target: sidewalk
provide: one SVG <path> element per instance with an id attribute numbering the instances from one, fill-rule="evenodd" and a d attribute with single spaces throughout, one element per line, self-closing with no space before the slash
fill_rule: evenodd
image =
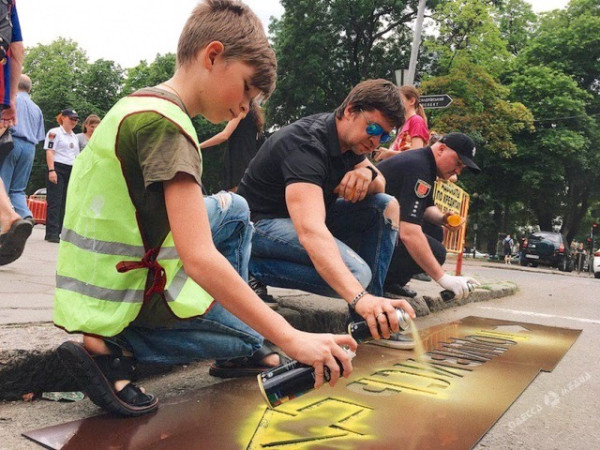
<path id="1" fill-rule="evenodd" d="M 55 348 L 66 340 L 81 340 L 81 335 L 70 335 L 52 325 L 52 307 L 55 281 L 54 276 L 58 245 L 44 241 L 45 226 L 36 225 L 21 258 L 12 264 L 0 267 L 0 358 L 0 400 L 18 398 L 24 393 L 75 389 L 70 380 L 66 379 L 54 352 Z M 348 305 L 341 300 L 319 296 L 301 291 L 273 288 L 268 291 L 278 299 L 279 306 L 277 311 L 296 327 L 305 331 L 324 332 L 344 332 Z M 420 294 L 414 299 L 408 299 L 415 309 L 418 316 L 424 316 L 436 311 L 460 305 L 464 302 L 444 303 L 439 297 L 440 287 L 434 282 L 411 281 L 411 287 Z M 511 295 L 518 289 L 514 284 L 506 282 L 487 285 L 473 292 L 465 302 L 473 302 Z M 141 368 L 142 374 L 147 376 L 157 372 L 156 368 Z M 446 270 L 452 271 L 456 262 L 452 258 Z"/>

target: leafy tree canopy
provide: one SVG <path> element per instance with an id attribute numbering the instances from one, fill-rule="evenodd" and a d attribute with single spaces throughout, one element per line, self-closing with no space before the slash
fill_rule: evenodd
<path id="1" fill-rule="evenodd" d="M 270 30 L 278 60 L 278 86 L 268 105 L 268 115 L 276 125 L 282 125 L 314 113 L 332 110 L 339 105 L 353 86 L 362 80 L 369 78 L 383 78 L 394 80 L 394 70 L 408 66 L 412 30 L 409 26 L 415 17 L 417 1 L 395 0 L 281 0 L 285 11 L 280 20 L 272 20 Z M 428 6 L 435 6 L 439 1 L 430 1 Z"/>
<path id="2" fill-rule="evenodd" d="M 427 40 L 425 45 L 428 51 L 434 53 L 437 57 L 437 63 L 436 74 L 443 75 L 449 72 L 454 64 L 461 60 L 467 59 L 473 63 L 481 66 L 493 76 L 497 77 L 501 74 L 510 55 L 507 49 L 507 44 L 493 18 L 491 5 L 480 0 L 458 0 L 442 4 L 433 14 L 433 19 L 438 23 L 438 32 Z"/>
<path id="3" fill-rule="evenodd" d="M 556 10 L 544 16 L 541 21 L 535 37 L 523 50 L 520 55 L 520 60 L 531 65 L 543 65 L 573 76 L 583 88 L 600 94 L 600 3 L 596 0 L 572 0 L 567 8 L 563 10 Z"/>

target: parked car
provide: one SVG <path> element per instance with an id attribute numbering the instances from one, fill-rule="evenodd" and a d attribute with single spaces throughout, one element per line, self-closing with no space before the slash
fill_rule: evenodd
<path id="1" fill-rule="evenodd" d="M 595 278 L 600 278 L 600 249 L 599 249 L 594 253 L 593 258 L 593 271 Z"/>
<path id="2" fill-rule="evenodd" d="M 539 264 L 555 267 L 562 271 L 571 272 L 574 267 L 574 262 L 565 238 L 560 233 L 541 231 L 532 234 L 523 242 L 522 255 L 520 262 L 522 266 L 530 265 L 535 267 Z"/>

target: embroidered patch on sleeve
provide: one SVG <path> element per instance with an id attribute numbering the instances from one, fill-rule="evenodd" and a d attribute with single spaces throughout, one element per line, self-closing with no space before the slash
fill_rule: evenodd
<path id="1" fill-rule="evenodd" d="M 418 179 L 416 184 L 415 187 L 415 194 L 420 198 L 425 198 L 430 193 L 431 189 L 431 184 L 428 183 L 420 179 Z"/>

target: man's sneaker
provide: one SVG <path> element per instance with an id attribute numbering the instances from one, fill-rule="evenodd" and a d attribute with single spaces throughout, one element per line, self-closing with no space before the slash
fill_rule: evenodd
<path id="1" fill-rule="evenodd" d="M 432 281 L 432 278 L 428 275 L 424 273 L 420 273 L 413 276 L 413 279 L 421 281 L 429 282 Z"/>
<path id="2" fill-rule="evenodd" d="M 411 350 L 415 348 L 415 343 L 413 339 L 409 335 L 403 334 L 401 332 L 391 335 L 389 339 L 382 339 L 369 341 L 370 344 L 377 345 L 390 348 L 407 350 Z"/>
<path id="3" fill-rule="evenodd" d="M 384 286 L 384 296 L 387 297 L 395 298 L 396 296 L 413 298 L 417 296 L 417 292 L 405 286 L 396 283 Z"/>
<path id="4" fill-rule="evenodd" d="M 257 295 L 259 297 L 270 307 L 274 309 L 278 307 L 278 304 L 276 300 L 273 296 L 268 294 L 266 285 L 258 280 L 252 276 L 249 276 L 248 284 L 253 290 Z"/>

